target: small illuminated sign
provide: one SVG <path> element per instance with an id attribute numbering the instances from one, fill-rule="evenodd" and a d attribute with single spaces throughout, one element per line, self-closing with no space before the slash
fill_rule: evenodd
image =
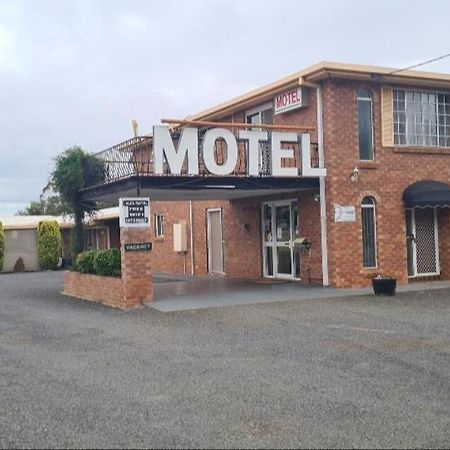
<path id="1" fill-rule="evenodd" d="M 120 227 L 150 227 L 150 202 L 149 198 L 121 198 L 119 201 L 119 219 Z"/>
<path id="2" fill-rule="evenodd" d="M 306 99 L 305 91 L 300 87 L 299 88 L 278 94 L 274 99 L 274 113 L 277 114 L 283 113 L 307 106 Z"/>

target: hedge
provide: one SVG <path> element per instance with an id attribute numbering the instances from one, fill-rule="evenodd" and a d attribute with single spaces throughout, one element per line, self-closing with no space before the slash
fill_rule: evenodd
<path id="1" fill-rule="evenodd" d="M 120 250 L 116 249 L 109 249 L 96 252 L 94 259 L 94 267 L 96 274 L 106 276 L 121 276 L 121 257 Z"/>
<path id="2" fill-rule="evenodd" d="M 5 234 L 2 223 L 0 221 L 0 271 L 3 270 L 4 261 L 5 247 Z"/>
<path id="3" fill-rule="evenodd" d="M 104 276 L 110 276 L 117 277 L 121 275 L 121 255 L 119 249 L 109 249 L 105 250 L 91 250 L 80 253 L 77 257 L 73 269 L 76 271 L 81 273 L 94 274 Z"/>
<path id="4" fill-rule="evenodd" d="M 78 272 L 82 273 L 95 274 L 94 263 L 94 259 L 96 251 L 94 250 L 88 250 L 90 251 L 85 251 L 78 254 L 76 258 L 75 263 L 73 269 Z"/>
<path id="5" fill-rule="evenodd" d="M 37 233 L 38 241 L 38 256 L 39 268 L 42 270 L 52 270 L 57 269 L 59 259 L 61 255 L 61 243 L 62 241 L 60 227 L 56 221 L 40 221 L 38 227 Z"/>

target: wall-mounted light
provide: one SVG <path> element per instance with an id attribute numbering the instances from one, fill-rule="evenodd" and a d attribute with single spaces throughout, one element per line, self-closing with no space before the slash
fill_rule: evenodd
<path id="1" fill-rule="evenodd" d="M 357 167 L 355 166 L 350 177 L 350 181 L 353 182 L 357 182 L 359 178 L 359 171 Z"/>

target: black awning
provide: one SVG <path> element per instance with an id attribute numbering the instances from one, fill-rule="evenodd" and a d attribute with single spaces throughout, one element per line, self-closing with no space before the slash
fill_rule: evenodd
<path id="1" fill-rule="evenodd" d="M 421 207 L 434 207 L 438 206 L 443 207 L 450 207 L 450 185 L 442 182 L 428 180 L 417 182 L 409 186 L 403 193 L 403 200 L 406 208 Z"/>

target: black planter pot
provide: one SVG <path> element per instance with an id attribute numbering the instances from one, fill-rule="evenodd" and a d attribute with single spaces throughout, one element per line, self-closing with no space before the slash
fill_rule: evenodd
<path id="1" fill-rule="evenodd" d="M 372 280 L 373 290 L 375 295 L 386 295 L 391 296 L 395 295 L 396 289 L 397 280 L 393 278 L 373 278 Z"/>

